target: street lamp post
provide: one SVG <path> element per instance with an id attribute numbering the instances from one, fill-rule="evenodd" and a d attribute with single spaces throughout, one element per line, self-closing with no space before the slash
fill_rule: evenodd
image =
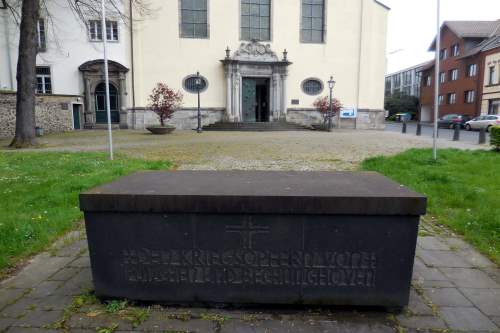
<path id="1" fill-rule="evenodd" d="M 199 71 L 198 71 L 196 75 L 195 83 L 196 87 L 198 100 L 197 113 L 198 126 L 197 127 L 197 133 L 202 133 L 201 117 L 200 100 L 200 91 L 202 83 Z"/>
<path id="2" fill-rule="evenodd" d="M 106 14 L 105 0 L 101 0 L 101 25 L 103 48 L 104 71 L 105 81 L 106 107 L 107 121 L 108 137 L 109 159 L 112 160 L 114 159 L 113 143 L 112 132 L 111 118 L 110 105 L 109 78 L 108 67 L 107 44 Z"/>
<path id="3" fill-rule="evenodd" d="M 332 129 L 333 108 L 333 89 L 336 83 L 332 76 L 331 76 L 329 81 L 328 82 L 330 94 L 329 98 L 330 100 L 329 102 L 330 106 L 328 116 L 328 130 L 331 131 Z"/>

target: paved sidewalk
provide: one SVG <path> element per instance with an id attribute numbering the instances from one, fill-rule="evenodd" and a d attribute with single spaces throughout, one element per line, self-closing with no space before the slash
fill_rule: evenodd
<path id="1" fill-rule="evenodd" d="M 55 244 L 51 250 L 32 259 L 28 265 L 15 276 L 0 283 L 0 332 L 98 332 L 102 333 L 119 332 L 200 332 L 204 333 L 291 332 L 358 332 L 500 332 L 500 269 L 462 240 L 444 231 L 424 224 L 421 228 L 417 251 L 410 305 L 402 314 L 396 315 L 370 310 L 312 309 L 306 310 L 288 309 L 228 310 L 150 306 L 136 306 L 117 301 L 107 304 L 100 304 L 92 294 L 92 285 L 87 246 L 83 231 L 75 231 Z"/>

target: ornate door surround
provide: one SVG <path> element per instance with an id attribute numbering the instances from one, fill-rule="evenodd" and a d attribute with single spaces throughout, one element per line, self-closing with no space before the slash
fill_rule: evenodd
<path id="1" fill-rule="evenodd" d="M 286 57 L 286 52 L 284 52 L 284 57 L 281 61 L 271 49 L 269 44 L 265 45 L 255 40 L 247 43 L 242 43 L 237 51 L 231 56 L 228 49 L 226 59 L 220 60 L 224 64 L 226 83 L 226 108 L 225 121 L 232 122 L 243 122 L 243 77 L 262 78 L 268 78 L 270 83 L 269 109 L 270 115 L 270 121 L 277 121 L 286 119 L 287 84 L 288 66 L 292 64 Z"/>

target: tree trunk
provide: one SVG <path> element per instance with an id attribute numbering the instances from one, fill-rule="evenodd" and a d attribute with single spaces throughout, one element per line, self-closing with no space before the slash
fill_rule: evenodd
<path id="1" fill-rule="evenodd" d="M 10 146 L 17 148 L 29 147 L 37 144 L 35 133 L 35 93 L 36 71 L 37 39 L 37 26 L 39 18 L 40 0 L 22 0 L 22 10 L 20 32 L 19 53 L 16 76 L 17 80 L 16 126 L 15 136 Z"/>

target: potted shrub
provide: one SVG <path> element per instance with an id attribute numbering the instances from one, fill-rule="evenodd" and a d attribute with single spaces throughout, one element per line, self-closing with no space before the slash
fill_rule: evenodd
<path id="1" fill-rule="evenodd" d="M 156 87 L 153 90 L 149 98 L 150 103 L 149 106 L 154 113 L 158 116 L 160 122 L 160 126 L 150 126 L 146 128 L 153 134 L 168 134 L 175 130 L 175 126 L 167 125 L 166 122 L 171 119 L 175 112 L 182 104 L 183 95 L 179 92 L 176 92 L 163 83 L 157 83 Z"/>
<path id="2" fill-rule="evenodd" d="M 323 118 L 323 124 L 313 125 L 313 128 L 320 130 L 330 130 L 327 128 L 328 124 L 328 114 L 330 110 L 330 100 L 328 96 L 320 97 L 312 104 L 321 114 Z M 341 102 L 337 99 L 333 97 L 332 102 L 333 113 L 331 118 L 334 118 L 341 110 L 342 106 Z"/>

